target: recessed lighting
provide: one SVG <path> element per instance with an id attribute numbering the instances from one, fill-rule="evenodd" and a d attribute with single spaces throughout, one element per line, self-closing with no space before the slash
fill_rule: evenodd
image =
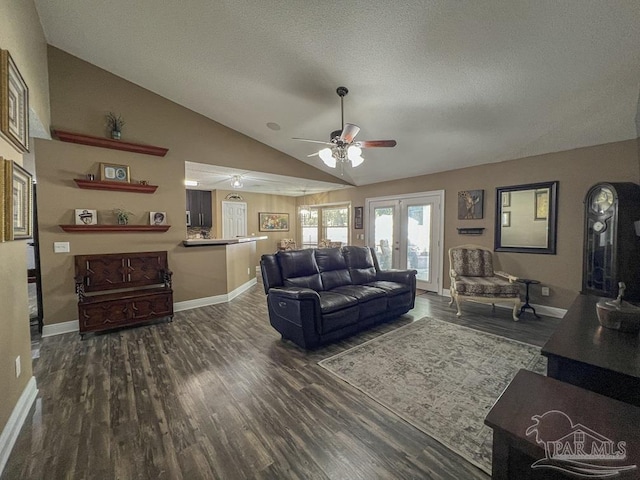
<path id="1" fill-rule="evenodd" d="M 185 180 L 184 182 L 185 186 L 198 186 L 198 182 L 197 181 L 189 180 Z"/>
<path id="2" fill-rule="evenodd" d="M 277 131 L 281 129 L 280 125 L 274 122 L 269 122 L 265 125 L 270 129 L 276 131 Z"/>

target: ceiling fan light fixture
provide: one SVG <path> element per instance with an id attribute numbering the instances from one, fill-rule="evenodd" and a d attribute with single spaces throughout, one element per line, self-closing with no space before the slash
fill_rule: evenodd
<path id="1" fill-rule="evenodd" d="M 336 160 L 333 155 L 332 149 L 328 148 L 325 148 L 319 151 L 319 155 L 321 159 L 327 166 L 331 168 L 335 168 L 336 166 Z"/>
<path id="2" fill-rule="evenodd" d="M 239 189 L 243 187 L 243 182 L 241 181 L 241 177 L 238 175 L 234 175 L 231 180 L 231 184 L 232 188 L 237 189 Z"/>
<path id="3" fill-rule="evenodd" d="M 348 147 L 347 152 L 348 158 L 353 162 L 357 161 L 356 159 L 360 158 L 360 163 L 358 164 L 362 163 L 362 158 L 361 156 L 362 150 L 359 146 L 352 145 Z"/>
<path id="4" fill-rule="evenodd" d="M 352 167 L 357 167 L 363 163 L 364 161 L 363 156 L 362 158 L 359 154 L 358 156 L 349 156 L 350 162 L 351 160 Z"/>

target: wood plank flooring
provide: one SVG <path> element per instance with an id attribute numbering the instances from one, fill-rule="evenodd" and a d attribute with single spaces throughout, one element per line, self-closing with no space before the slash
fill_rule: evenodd
<path id="1" fill-rule="evenodd" d="M 461 320 L 445 298 L 426 293 L 418 296 L 415 310 L 397 320 L 341 342 L 308 353 L 285 341 L 268 324 L 266 300 L 260 284 L 231 302 L 177 313 L 173 323 L 160 323 L 87 338 L 83 342 L 76 333 L 44 338 L 34 366 L 39 392 L 1 478 L 8 479 L 358 479 L 489 479 L 483 472 L 317 365 L 318 361 L 427 315 L 542 346 L 560 322 L 547 316 L 538 321 L 527 315 L 519 322 L 512 322 L 510 310 L 465 303 Z"/>

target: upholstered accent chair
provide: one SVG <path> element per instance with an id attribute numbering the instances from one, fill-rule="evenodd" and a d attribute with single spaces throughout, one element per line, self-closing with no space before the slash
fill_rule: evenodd
<path id="1" fill-rule="evenodd" d="M 291 238 L 287 238 L 289 239 L 282 239 L 278 242 L 277 249 L 278 251 L 297 250 L 297 245 L 295 240 Z"/>
<path id="2" fill-rule="evenodd" d="M 513 304 L 513 320 L 518 321 L 518 311 L 521 303 L 519 285 L 514 283 L 518 278 L 504 272 L 494 271 L 492 252 L 487 248 L 475 245 L 461 245 L 449 249 L 450 274 L 451 284 L 450 290 L 451 296 L 450 307 L 455 301 L 457 309 L 457 317 L 461 316 L 460 303 L 468 300 L 483 303 L 490 303 L 495 309 L 495 303 L 504 303 Z"/>

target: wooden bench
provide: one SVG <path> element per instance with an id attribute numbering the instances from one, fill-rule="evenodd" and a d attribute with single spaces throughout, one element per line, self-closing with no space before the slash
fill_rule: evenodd
<path id="1" fill-rule="evenodd" d="M 525 370 L 520 370 L 487 415 L 485 422 L 493 431 L 492 480 L 545 480 L 586 478 L 568 472 L 571 462 L 558 460 L 553 453 L 549 455 L 547 450 L 557 452 L 558 444 L 564 445 L 562 452 L 571 455 L 571 451 L 576 451 L 574 439 L 582 440 L 582 450 L 587 453 L 595 451 L 589 441 L 607 455 L 619 449 L 619 442 L 625 442 L 626 455 L 624 459 L 579 460 L 583 465 L 577 467 L 594 471 L 592 478 L 610 478 L 607 473 L 619 480 L 640 479 L 640 408 L 595 393 L 572 385 Z M 598 471 L 601 467 L 620 469 L 618 476 L 607 470 Z M 603 446 L 610 439 L 611 445 Z"/>
<path id="2" fill-rule="evenodd" d="M 99 332 L 127 326 L 135 325 L 155 319 L 166 317 L 173 318 L 173 295 L 171 279 L 172 273 L 168 268 L 166 251 L 119 253 L 113 254 L 75 255 L 75 280 L 78 299 L 79 329 L 81 336 L 89 332 Z"/>

